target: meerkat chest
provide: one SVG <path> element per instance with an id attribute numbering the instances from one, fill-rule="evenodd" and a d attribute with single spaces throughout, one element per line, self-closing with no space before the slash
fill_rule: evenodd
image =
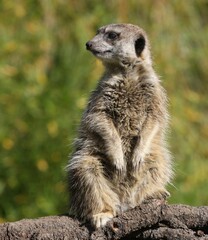
<path id="1" fill-rule="evenodd" d="M 134 135 L 138 134 L 138 132 L 141 126 L 143 121 L 146 117 L 147 112 L 151 104 L 153 98 L 154 88 L 153 84 L 127 81 L 122 81 L 112 87 L 108 87 L 104 92 L 104 96 L 106 105 L 107 112 L 113 120 L 115 124 L 120 130 L 124 135 Z"/>

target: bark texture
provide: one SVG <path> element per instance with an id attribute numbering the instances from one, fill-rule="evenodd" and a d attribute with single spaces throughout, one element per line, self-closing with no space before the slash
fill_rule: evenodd
<path id="1" fill-rule="evenodd" d="M 107 240 L 120 239 L 124 240 L 141 239 L 189 239 L 208 239 L 208 206 L 194 207 L 183 205 L 168 205 L 165 203 L 158 200 L 152 200 L 118 216 L 108 223 L 106 227 L 94 231 L 89 225 L 80 223 L 80 222 L 66 215 L 44 217 L 37 219 L 25 219 L 15 222 L 0 224 L 0 239 L 3 240 L 30 240 L 44 240 L 48 239 L 61 240 L 73 239 L 80 240 Z"/>

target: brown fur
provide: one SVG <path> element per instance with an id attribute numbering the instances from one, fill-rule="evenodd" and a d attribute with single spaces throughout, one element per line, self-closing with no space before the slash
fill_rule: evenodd
<path id="1" fill-rule="evenodd" d="M 170 156 L 166 146 L 164 137 L 168 123 L 167 100 L 165 92 L 161 85 L 159 80 L 152 67 L 149 44 L 146 34 L 141 28 L 130 24 L 112 24 L 100 28 L 97 35 L 87 44 L 87 49 L 102 61 L 106 68 L 104 75 L 99 82 L 97 87 L 92 94 L 82 119 L 75 145 L 75 150 L 67 168 L 69 176 L 69 188 L 71 195 L 71 211 L 81 220 L 90 220 L 94 226 L 99 227 L 105 225 L 108 220 L 120 212 L 136 206 L 149 197 L 163 197 L 169 195 L 164 186 L 170 181 L 172 174 Z"/>

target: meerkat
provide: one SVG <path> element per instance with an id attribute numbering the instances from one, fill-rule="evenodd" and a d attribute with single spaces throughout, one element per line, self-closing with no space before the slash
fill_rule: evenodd
<path id="1" fill-rule="evenodd" d="M 67 167 L 69 184 L 71 211 L 78 219 L 91 222 L 95 228 L 103 226 L 112 218 L 120 213 L 136 206 L 146 199 L 151 198 L 166 198 L 169 194 L 166 189 L 166 185 L 170 182 L 172 175 L 171 157 L 165 141 L 165 135 L 168 125 L 167 96 L 152 66 L 149 41 L 145 32 L 142 28 L 131 24 L 110 24 L 99 29 L 95 37 L 86 43 L 86 48 L 96 57 L 102 61 L 105 71 L 96 88 L 92 93 L 87 106 L 84 112 L 75 142 L 75 149 Z"/>

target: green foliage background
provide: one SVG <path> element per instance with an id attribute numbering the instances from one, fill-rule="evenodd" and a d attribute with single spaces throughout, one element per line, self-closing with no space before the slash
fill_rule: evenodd
<path id="1" fill-rule="evenodd" d="M 169 202 L 199 205 L 208 204 L 208 105 L 207 93 L 208 89 L 208 1 L 204 0 L 156 0 L 122 0 L 118 1 L 108 0 L 20 0 L 14 1 L 0 0 L 0 113 L 0 222 L 67 212 L 67 198 L 64 167 L 67 163 L 68 157 L 80 118 L 90 92 L 93 88 L 102 72 L 102 65 L 89 52 L 85 51 L 85 42 L 91 38 L 99 26 L 114 22 L 129 22 L 142 26 L 147 32 L 152 44 L 152 52 L 156 70 L 161 78 L 170 98 L 171 130 L 169 136 L 169 141 L 174 158 L 176 175 L 173 186 L 168 187 L 172 195 Z"/>

